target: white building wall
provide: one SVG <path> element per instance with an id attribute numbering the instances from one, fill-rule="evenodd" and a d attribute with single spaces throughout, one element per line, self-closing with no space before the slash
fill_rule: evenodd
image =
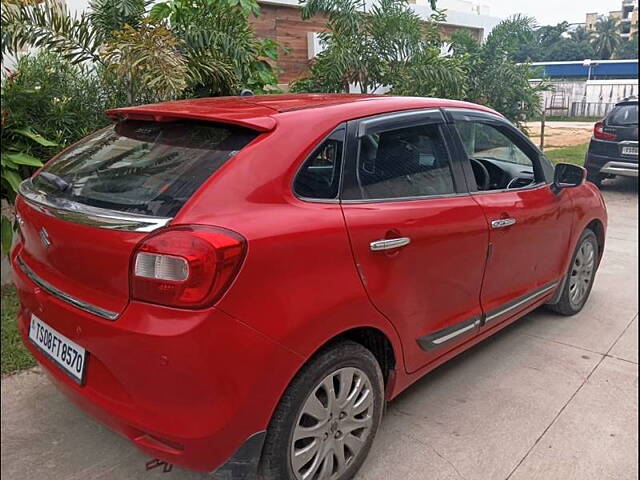
<path id="1" fill-rule="evenodd" d="M 547 111 L 547 115 L 588 117 L 597 116 L 603 116 L 618 102 L 630 96 L 637 96 L 639 91 L 637 79 L 609 79 L 611 80 L 569 81 L 553 82 L 553 90 L 542 93 L 541 100 L 542 104 Z"/>

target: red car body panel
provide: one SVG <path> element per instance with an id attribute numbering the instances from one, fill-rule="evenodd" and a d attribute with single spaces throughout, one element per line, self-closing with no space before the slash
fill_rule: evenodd
<path id="1" fill-rule="evenodd" d="M 481 209 L 471 196 L 409 201 L 342 205 L 358 271 L 372 302 L 395 326 L 401 338 L 416 338 L 456 324 L 469 317 L 481 314 L 480 295 L 487 253 L 488 231 L 486 221 Z M 441 354 L 437 349 L 426 353 L 415 341 L 404 341 L 405 369 L 412 373 Z M 374 239 L 411 237 L 411 249 L 371 254 L 369 243 Z"/>
<path id="2" fill-rule="evenodd" d="M 18 319 L 19 327 L 27 346 L 59 388 L 80 407 L 132 441 L 150 455 L 197 470 L 208 471 L 221 464 L 253 433 L 265 429 L 277 401 L 301 362 L 300 357 L 216 308 L 197 312 L 172 309 L 132 301 L 116 322 L 101 320 L 89 314 L 84 314 L 37 288 L 16 267 L 15 280 L 22 306 Z M 90 351 L 86 385 L 79 386 L 49 360 L 27 339 L 29 319 L 32 313 L 44 319 L 58 331 Z"/>
<path id="3" fill-rule="evenodd" d="M 481 299 L 484 310 L 489 311 L 535 288 L 547 284 L 560 278 L 565 270 L 563 259 L 571 256 L 572 251 L 570 242 L 573 226 L 573 204 L 567 192 L 553 193 L 546 184 L 535 189 L 494 193 L 488 192 L 475 196 L 476 200 L 483 208 L 489 219 L 513 218 L 517 222 L 508 228 L 490 230 L 491 255 L 487 267 L 483 284 Z"/>
<path id="4" fill-rule="evenodd" d="M 80 406 L 128 438 L 149 455 L 196 470 L 211 471 L 225 462 L 252 434 L 266 430 L 272 414 L 291 379 L 316 351 L 341 333 L 360 328 L 376 329 L 388 339 L 396 362 L 385 393 L 390 400 L 424 374 L 550 299 L 555 290 L 439 350 L 423 351 L 415 339 L 487 311 L 544 283 L 561 280 L 582 230 L 595 220 L 606 230 L 606 212 L 599 190 L 589 184 L 552 193 L 549 184 L 530 190 L 397 202 L 357 204 L 303 201 L 293 193 L 292 183 L 298 170 L 313 148 L 340 124 L 365 117 L 404 110 L 459 108 L 495 113 L 479 105 L 436 99 L 330 95 L 285 95 L 277 96 L 191 100 L 113 110 L 109 115 L 169 121 L 184 118 L 230 123 L 263 132 L 201 185 L 172 220 L 171 225 L 209 225 L 240 233 L 247 241 L 246 257 L 230 288 L 213 307 L 197 310 L 170 308 L 132 300 L 129 294 L 131 253 L 147 233 L 104 229 L 77 224 L 42 213 L 20 196 L 16 206 L 22 221 L 22 238 L 11 254 L 21 305 L 18 323 L 26 345 L 60 388 Z M 89 351 L 85 386 L 79 386 L 31 344 L 27 334 L 32 313 Z M 84 312 L 44 291 L 25 274 L 18 262 L 24 262 L 35 274 L 61 290 L 94 305 L 120 314 L 115 322 Z M 399 234 L 412 236 L 412 250 L 373 254 L 367 249 L 370 241 Z M 518 218 L 513 228 L 490 232 L 488 221 L 503 214 Z M 39 242 L 39 229 L 45 227 L 53 240 L 48 250 Z"/>
<path id="5" fill-rule="evenodd" d="M 23 259 L 35 273 L 63 291 L 77 298 L 85 299 L 98 307 L 117 313 L 121 312 L 127 306 L 129 290 L 129 265 L 132 251 L 145 234 L 138 232 L 125 232 L 104 229 L 99 231 L 100 241 L 96 241 L 96 228 L 64 221 L 41 212 L 27 205 L 23 198 L 19 196 L 16 203 L 16 211 L 25 220 L 21 229 L 23 241 Z M 47 248 L 42 244 L 38 230 L 44 227 L 52 239 L 65 238 L 64 242 L 55 241 Z"/>

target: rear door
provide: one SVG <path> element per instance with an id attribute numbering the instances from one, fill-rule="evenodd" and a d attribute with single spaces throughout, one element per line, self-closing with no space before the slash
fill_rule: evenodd
<path id="1" fill-rule="evenodd" d="M 167 224 L 201 184 L 232 156 L 257 136 L 256 132 L 239 127 L 183 121 L 167 123 L 127 120 L 91 135 L 55 158 L 33 177 L 21 185 L 17 208 L 23 244 L 17 262 L 19 268 L 44 289 L 106 319 L 113 320 L 125 307 L 129 298 L 129 266 L 131 254 L 139 240 L 149 232 Z"/>
<path id="2" fill-rule="evenodd" d="M 538 299 L 553 292 L 563 274 L 563 264 L 569 254 L 571 233 L 573 224 L 573 205 L 565 190 L 555 194 L 550 187 L 554 168 L 527 139 L 504 119 L 484 113 L 457 110 L 451 112 L 461 141 L 460 146 L 466 156 L 464 164 L 473 198 L 482 208 L 489 224 L 489 252 L 482 289 L 481 300 L 488 324 L 505 320 Z M 484 177 L 487 172 L 490 176 L 488 183 Z"/>
<path id="3" fill-rule="evenodd" d="M 349 123 L 344 177 L 341 202 L 358 272 L 372 302 L 395 326 L 402 337 L 407 370 L 414 371 L 473 336 L 480 323 L 481 313 L 479 297 L 487 250 L 488 230 L 482 210 L 465 189 L 461 168 L 450 156 L 446 136 L 447 128 L 440 110 L 386 115 Z"/>

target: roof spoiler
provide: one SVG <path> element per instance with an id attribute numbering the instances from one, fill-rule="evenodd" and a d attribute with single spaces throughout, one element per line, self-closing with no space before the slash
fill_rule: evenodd
<path id="1" fill-rule="evenodd" d="M 172 122 L 184 119 L 223 123 L 236 125 L 261 132 L 267 132 L 275 129 L 277 122 L 275 119 L 269 116 L 253 116 L 249 115 L 245 112 L 222 111 L 218 112 L 213 111 L 205 113 L 182 111 L 177 111 L 173 109 L 164 110 L 155 106 L 151 108 L 143 106 L 138 107 L 127 107 L 110 109 L 105 112 L 108 117 L 114 121 L 118 121 L 127 119 L 136 120 L 143 120 L 159 122 Z"/>

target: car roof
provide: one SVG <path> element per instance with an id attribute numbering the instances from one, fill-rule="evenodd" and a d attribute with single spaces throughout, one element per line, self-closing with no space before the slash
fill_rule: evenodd
<path id="1" fill-rule="evenodd" d="M 636 96 L 632 96 L 625 98 L 617 103 L 616 105 L 621 105 L 638 103 L 638 97 Z"/>
<path id="2" fill-rule="evenodd" d="M 278 114 L 307 111 L 314 108 L 313 116 L 321 114 L 321 109 L 330 107 L 331 113 L 339 121 L 346 121 L 355 118 L 404 110 L 430 108 L 461 108 L 484 111 L 492 114 L 501 115 L 491 109 L 472 103 L 452 100 L 422 97 L 404 97 L 381 95 L 347 94 L 282 94 L 276 95 L 242 96 L 203 98 L 173 101 L 144 105 L 118 108 L 107 110 L 107 115 L 114 119 L 123 118 L 162 121 L 173 121 L 181 118 L 234 124 L 262 131 L 269 131 L 276 127 Z"/>

